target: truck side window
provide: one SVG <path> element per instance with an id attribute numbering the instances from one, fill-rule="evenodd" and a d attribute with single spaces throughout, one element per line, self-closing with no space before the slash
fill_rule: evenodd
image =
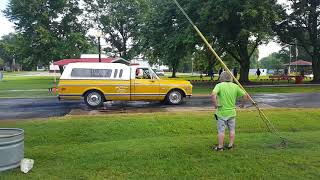
<path id="1" fill-rule="evenodd" d="M 148 69 L 144 69 L 143 72 L 144 70 L 143 75 L 143 79 L 151 79 L 151 77 L 150 73 Z"/>
<path id="2" fill-rule="evenodd" d="M 123 73 L 123 69 L 121 69 L 119 74 L 119 78 L 122 78 Z"/>
<path id="3" fill-rule="evenodd" d="M 114 74 L 114 78 L 116 78 L 118 73 L 118 69 L 115 69 Z"/>
<path id="4" fill-rule="evenodd" d="M 94 78 L 110 78 L 112 73 L 112 70 L 110 69 L 95 69 L 79 68 L 74 68 L 73 70 L 72 68 L 71 76 L 73 77 Z"/>

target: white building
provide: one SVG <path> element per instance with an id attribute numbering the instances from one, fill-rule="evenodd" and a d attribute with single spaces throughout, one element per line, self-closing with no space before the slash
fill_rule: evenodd
<path id="1" fill-rule="evenodd" d="M 260 69 L 261 74 L 259 75 L 262 76 L 267 76 L 267 69 Z M 257 69 L 250 69 L 249 71 L 249 75 L 256 75 Z"/>
<path id="2" fill-rule="evenodd" d="M 130 62 L 133 64 L 138 64 L 142 66 L 150 66 L 149 62 L 147 60 L 140 58 L 134 58 L 136 59 L 132 59 Z M 169 71 L 169 67 L 165 65 L 162 65 L 154 64 L 150 67 L 153 69 L 161 70 L 165 71 Z"/>

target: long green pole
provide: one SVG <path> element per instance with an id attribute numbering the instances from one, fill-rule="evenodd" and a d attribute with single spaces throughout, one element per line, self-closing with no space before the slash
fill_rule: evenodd
<path id="1" fill-rule="evenodd" d="M 237 79 L 232 73 L 230 70 L 220 57 L 212 47 L 210 44 L 199 29 L 198 28 L 193 22 L 181 6 L 178 2 L 179 1 L 175 0 L 174 1 L 177 6 L 188 20 L 193 27 L 212 53 L 221 64 L 226 71 L 231 75 L 234 81 L 238 84 L 240 88 L 244 90 L 246 94 L 249 99 L 257 109 L 259 112 L 260 116 L 270 132 L 272 132 L 279 135 L 278 136 L 283 140 L 283 143 L 286 143 L 287 140 L 285 138 L 281 137 L 278 131 L 277 130 L 261 109 L 260 109 L 258 105 L 252 98 Z"/>

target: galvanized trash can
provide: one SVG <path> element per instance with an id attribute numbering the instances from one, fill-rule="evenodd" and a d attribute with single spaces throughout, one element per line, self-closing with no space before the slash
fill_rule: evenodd
<path id="1" fill-rule="evenodd" d="M 20 166 L 20 162 L 24 157 L 24 130 L 20 129 L 6 128 L 0 128 L 0 171 L 4 171 L 10 169 L 16 168 Z"/>

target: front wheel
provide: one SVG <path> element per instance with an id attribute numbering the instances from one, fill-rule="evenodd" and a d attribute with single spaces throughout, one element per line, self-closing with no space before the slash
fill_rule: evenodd
<path id="1" fill-rule="evenodd" d="M 96 91 L 90 91 L 86 93 L 84 97 L 84 100 L 87 106 L 89 106 L 91 108 L 98 108 L 102 106 L 104 101 L 104 97 L 103 96 L 100 92 Z"/>
<path id="2" fill-rule="evenodd" d="M 172 90 L 174 91 L 171 91 L 167 94 L 166 99 L 166 103 L 173 105 L 177 105 L 182 103 L 183 99 L 183 96 L 181 91 L 177 90 Z"/>

